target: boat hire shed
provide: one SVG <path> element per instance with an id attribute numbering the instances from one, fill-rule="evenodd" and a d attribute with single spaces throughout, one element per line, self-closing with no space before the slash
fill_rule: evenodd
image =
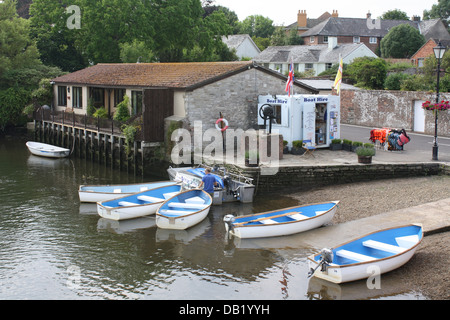
<path id="1" fill-rule="evenodd" d="M 258 95 L 285 94 L 286 76 L 248 61 L 240 62 L 165 63 L 107 64 L 99 64 L 53 79 L 55 109 L 59 111 L 71 111 L 77 114 L 86 114 L 88 102 L 98 108 L 104 106 L 110 116 L 114 114 L 117 105 L 127 95 L 130 100 L 130 110 L 132 115 L 143 113 L 143 140 L 147 142 L 161 142 L 165 140 L 165 122 L 169 120 L 182 121 L 182 126 L 187 129 L 192 129 L 195 121 L 201 121 L 203 131 L 214 127 L 221 113 L 228 122 L 230 128 L 246 130 L 250 128 L 258 128 L 257 117 Z M 317 90 L 307 85 L 294 81 L 294 92 L 298 94 L 316 94 Z"/>

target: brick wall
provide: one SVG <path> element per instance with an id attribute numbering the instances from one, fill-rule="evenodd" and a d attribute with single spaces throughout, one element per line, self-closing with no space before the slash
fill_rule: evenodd
<path id="1" fill-rule="evenodd" d="M 395 128 L 404 128 L 410 131 L 414 130 L 414 101 L 435 101 L 436 95 L 423 92 L 401 91 L 375 90 L 341 90 L 341 123 L 358 125 L 376 128 L 388 127 Z M 450 136 L 450 111 L 440 111 L 438 119 L 438 135 L 443 136 Z M 431 111 L 425 111 L 425 129 L 424 133 L 430 134 L 434 134 L 434 113 Z M 450 93 L 441 94 L 441 100 L 450 100 Z"/>

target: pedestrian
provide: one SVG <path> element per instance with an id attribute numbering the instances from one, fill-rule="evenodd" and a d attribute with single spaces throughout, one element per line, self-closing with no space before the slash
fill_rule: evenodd
<path id="1" fill-rule="evenodd" d="M 214 191 L 214 186 L 218 184 L 217 183 L 215 177 L 211 174 L 211 170 L 210 168 L 206 168 L 205 171 L 205 176 L 203 176 L 202 181 L 199 186 L 200 189 L 203 185 L 203 190 L 210 194 L 212 194 Z"/>

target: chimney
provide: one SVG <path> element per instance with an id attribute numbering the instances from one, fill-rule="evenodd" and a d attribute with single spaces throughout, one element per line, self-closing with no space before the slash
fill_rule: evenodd
<path id="1" fill-rule="evenodd" d="M 370 19 L 371 18 L 371 14 L 369 11 L 366 16 L 367 19 Z"/>
<path id="2" fill-rule="evenodd" d="M 416 22 L 420 22 L 421 19 L 420 16 L 413 16 L 412 19 L 412 21 Z"/>
<path id="3" fill-rule="evenodd" d="M 338 10 L 333 10 L 333 12 L 331 16 L 332 17 L 338 17 Z"/>
<path id="4" fill-rule="evenodd" d="M 301 28 L 306 28 L 307 26 L 307 17 L 306 10 L 299 10 L 298 15 L 298 27 Z"/>
<path id="5" fill-rule="evenodd" d="M 338 41 L 337 37 L 333 37 L 329 36 L 328 39 L 328 49 L 331 50 L 338 46 Z"/>

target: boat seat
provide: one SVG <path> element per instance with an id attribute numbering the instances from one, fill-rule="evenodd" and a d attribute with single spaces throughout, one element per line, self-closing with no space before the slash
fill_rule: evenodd
<path id="1" fill-rule="evenodd" d="M 293 219 L 298 221 L 301 220 L 307 219 L 310 217 L 300 214 L 301 213 L 297 213 L 295 214 L 287 216 Z"/>
<path id="2" fill-rule="evenodd" d="M 168 199 L 178 194 L 178 192 L 172 192 L 170 193 L 164 193 L 163 195 L 165 199 Z"/>
<path id="3" fill-rule="evenodd" d="M 145 187 L 140 187 L 140 190 L 141 192 L 149 190 L 148 189 L 148 187 L 144 186 Z"/>
<path id="4" fill-rule="evenodd" d="M 397 254 L 402 252 L 406 250 L 406 248 L 404 248 L 397 246 L 373 240 L 368 240 L 363 242 L 363 246 L 368 247 L 375 249 L 392 253 Z"/>
<path id="5" fill-rule="evenodd" d="M 156 202 L 160 202 L 164 201 L 164 199 L 156 197 L 149 196 L 143 195 L 142 196 L 138 196 L 137 199 L 142 201 L 154 203 Z"/>
<path id="6" fill-rule="evenodd" d="M 205 200 L 198 196 L 194 196 L 196 197 L 193 197 L 185 199 L 185 202 L 188 203 L 204 204 L 205 202 Z"/>
<path id="7" fill-rule="evenodd" d="M 336 250 L 336 255 L 341 257 L 344 258 L 360 262 L 365 262 L 369 261 L 376 260 L 376 258 L 365 255 L 350 251 L 342 249 L 337 251 Z"/>
<path id="8" fill-rule="evenodd" d="M 417 235 L 409 235 L 411 236 L 396 237 L 395 239 L 398 244 L 400 247 L 409 248 L 415 245 L 419 242 L 419 236 Z"/>
<path id="9" fill-rule="evenodd" d="M 121 189 L 115 189 L 114 188 L 113 193 L 121 193 Z"/>
<path id="10" fill-rule="evenodd" d="M 120 205 L 118 206 L 134 206 L 138 204 L 136 203 L 126 201 L 121 201 L 117 203 Z"/>
<path id="11" fill-rule="evenodd" d="M 263 224 L 277 224 L 278 222 L 274 220 L 270 219 L 266 219 L 258 221 Z"/>
<path id="12" fill-rule="evenodd" d="M 194 209 L 204 209 L 208 206 L 204 204 L 190 203 L 171 202 L 167 204 L 169 205 L 168 206 L 172 208 L 184 208 L 189 209 L 187 208 Z"/>

